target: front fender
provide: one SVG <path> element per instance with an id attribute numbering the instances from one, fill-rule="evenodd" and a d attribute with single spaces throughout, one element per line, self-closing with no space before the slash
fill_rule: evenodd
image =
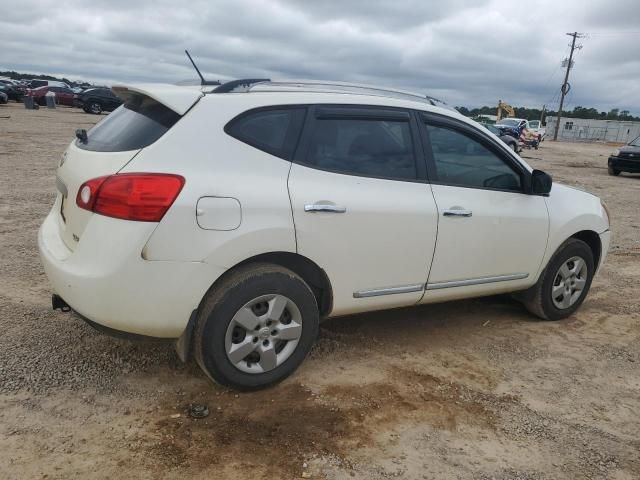
<path id="1" fill-rule="evenodd" d="M 599 198 L 589 193 L 560 184 L 554 184 L 549 195 L 545 200 L 549 214 L 549 235 L 544 257 L 538 275 L 539 276 L 559 247 L 569 238 L 582 231 L 591 231 L 600 234 L 609 229 L 608 221 Z M 606 253 L 603 248 L 602 255 Z"/>

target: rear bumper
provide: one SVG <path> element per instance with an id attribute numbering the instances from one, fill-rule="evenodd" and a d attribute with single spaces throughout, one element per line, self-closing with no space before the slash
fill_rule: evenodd
<path id="1" fill-rule="evenodd" d="M 617 170 L 627 172 L 636 173 L 640 173 L 640 156 L 637 160 L 623 159 L 618 157 L 610 156 L 608 159 L 608 166 Z"/>
<path id="2" fill-rule="evenodd" d="M 59 216 L 55 205 L 38 232 L 38 244 L 41 260 L 46 274 L 55 292 L 79 315 L 109 329 L 150 337 L 169 338 L 179 338 L 185 329 L 191 315 L 211 285 L 225 270 L 200 262 L 146 261 L 140 254 L 147 240 L 157 225 L 153 223 L 123 221 L 98 215 L 92 217 L 74 251 L 68 249 L 59 234 Z"/>

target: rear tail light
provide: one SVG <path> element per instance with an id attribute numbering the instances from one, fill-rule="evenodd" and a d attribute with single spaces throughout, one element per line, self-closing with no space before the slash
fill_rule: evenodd
<path id="1" fill-rule="evenodd" d="M 128 173 L 94 178 L 81 185 L 76 198 L 76 204 L 81 208 L 103 215 L 116 218 L 139 221 L 159 222 L 176 199 L 185 182 L 183 177 L 171 174 Z"/>

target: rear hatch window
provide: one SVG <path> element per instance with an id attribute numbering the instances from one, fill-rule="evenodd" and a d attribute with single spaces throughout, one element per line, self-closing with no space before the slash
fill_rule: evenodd
<path id="1" fill-rule="evenodd" d="M 100 122 L 88 132 L 86 143 L 76 139 L 76 146 L 81 149 L 98 152 L 118 152 L 136 150 L 143 148 L 155 142 L 180 119 L 180 115 L 148 96 L 134 94 L 129 96 L 126 102 Z"/>

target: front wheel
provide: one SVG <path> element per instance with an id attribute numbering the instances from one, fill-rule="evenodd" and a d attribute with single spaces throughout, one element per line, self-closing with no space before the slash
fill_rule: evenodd
<path id="1" fill-rule="evenodd" d="M 198 315 L 194 343 L 195 357 L 201 368 L 214 380 L 222 384 L 244 390 L 264 388 L 282 380 L 291 374 L 302 362 L 311 349 L 319 331 L 319 312 L 315 296 L 307 284 L 292 271 L 275 265 L 260 264 L 244 266 L 231 273 L 211 290 L 204 299 Z"/>
<path id="2" fill-rule="evenodd" d="M 621 173 L 620 170 L 615 169 L 609 166 L 608 169 L 608 174 L 613 176 L 617 176 Z"/>
<path id="3" fill-rule="evenodd" d="M 539 317 L 546 320 L 558 320 L 568 317 L 578 309 L 584 300 L 589 290 L 595 271 L 594 258 L 591 248 L 584 242 L 578 239 L 572 238 L 563 244 L 553 257 L 540 277 L 536 285 L 523 294 L 523 303 L 530 312 Z"/>
<path id="4" fill-rule="evenodd" d="M 101 104 L 97 102 L 91 102 L 88 107 L 89 111 L 93 114 L 99 114 L 101 113 L 103 109 Z"/>

